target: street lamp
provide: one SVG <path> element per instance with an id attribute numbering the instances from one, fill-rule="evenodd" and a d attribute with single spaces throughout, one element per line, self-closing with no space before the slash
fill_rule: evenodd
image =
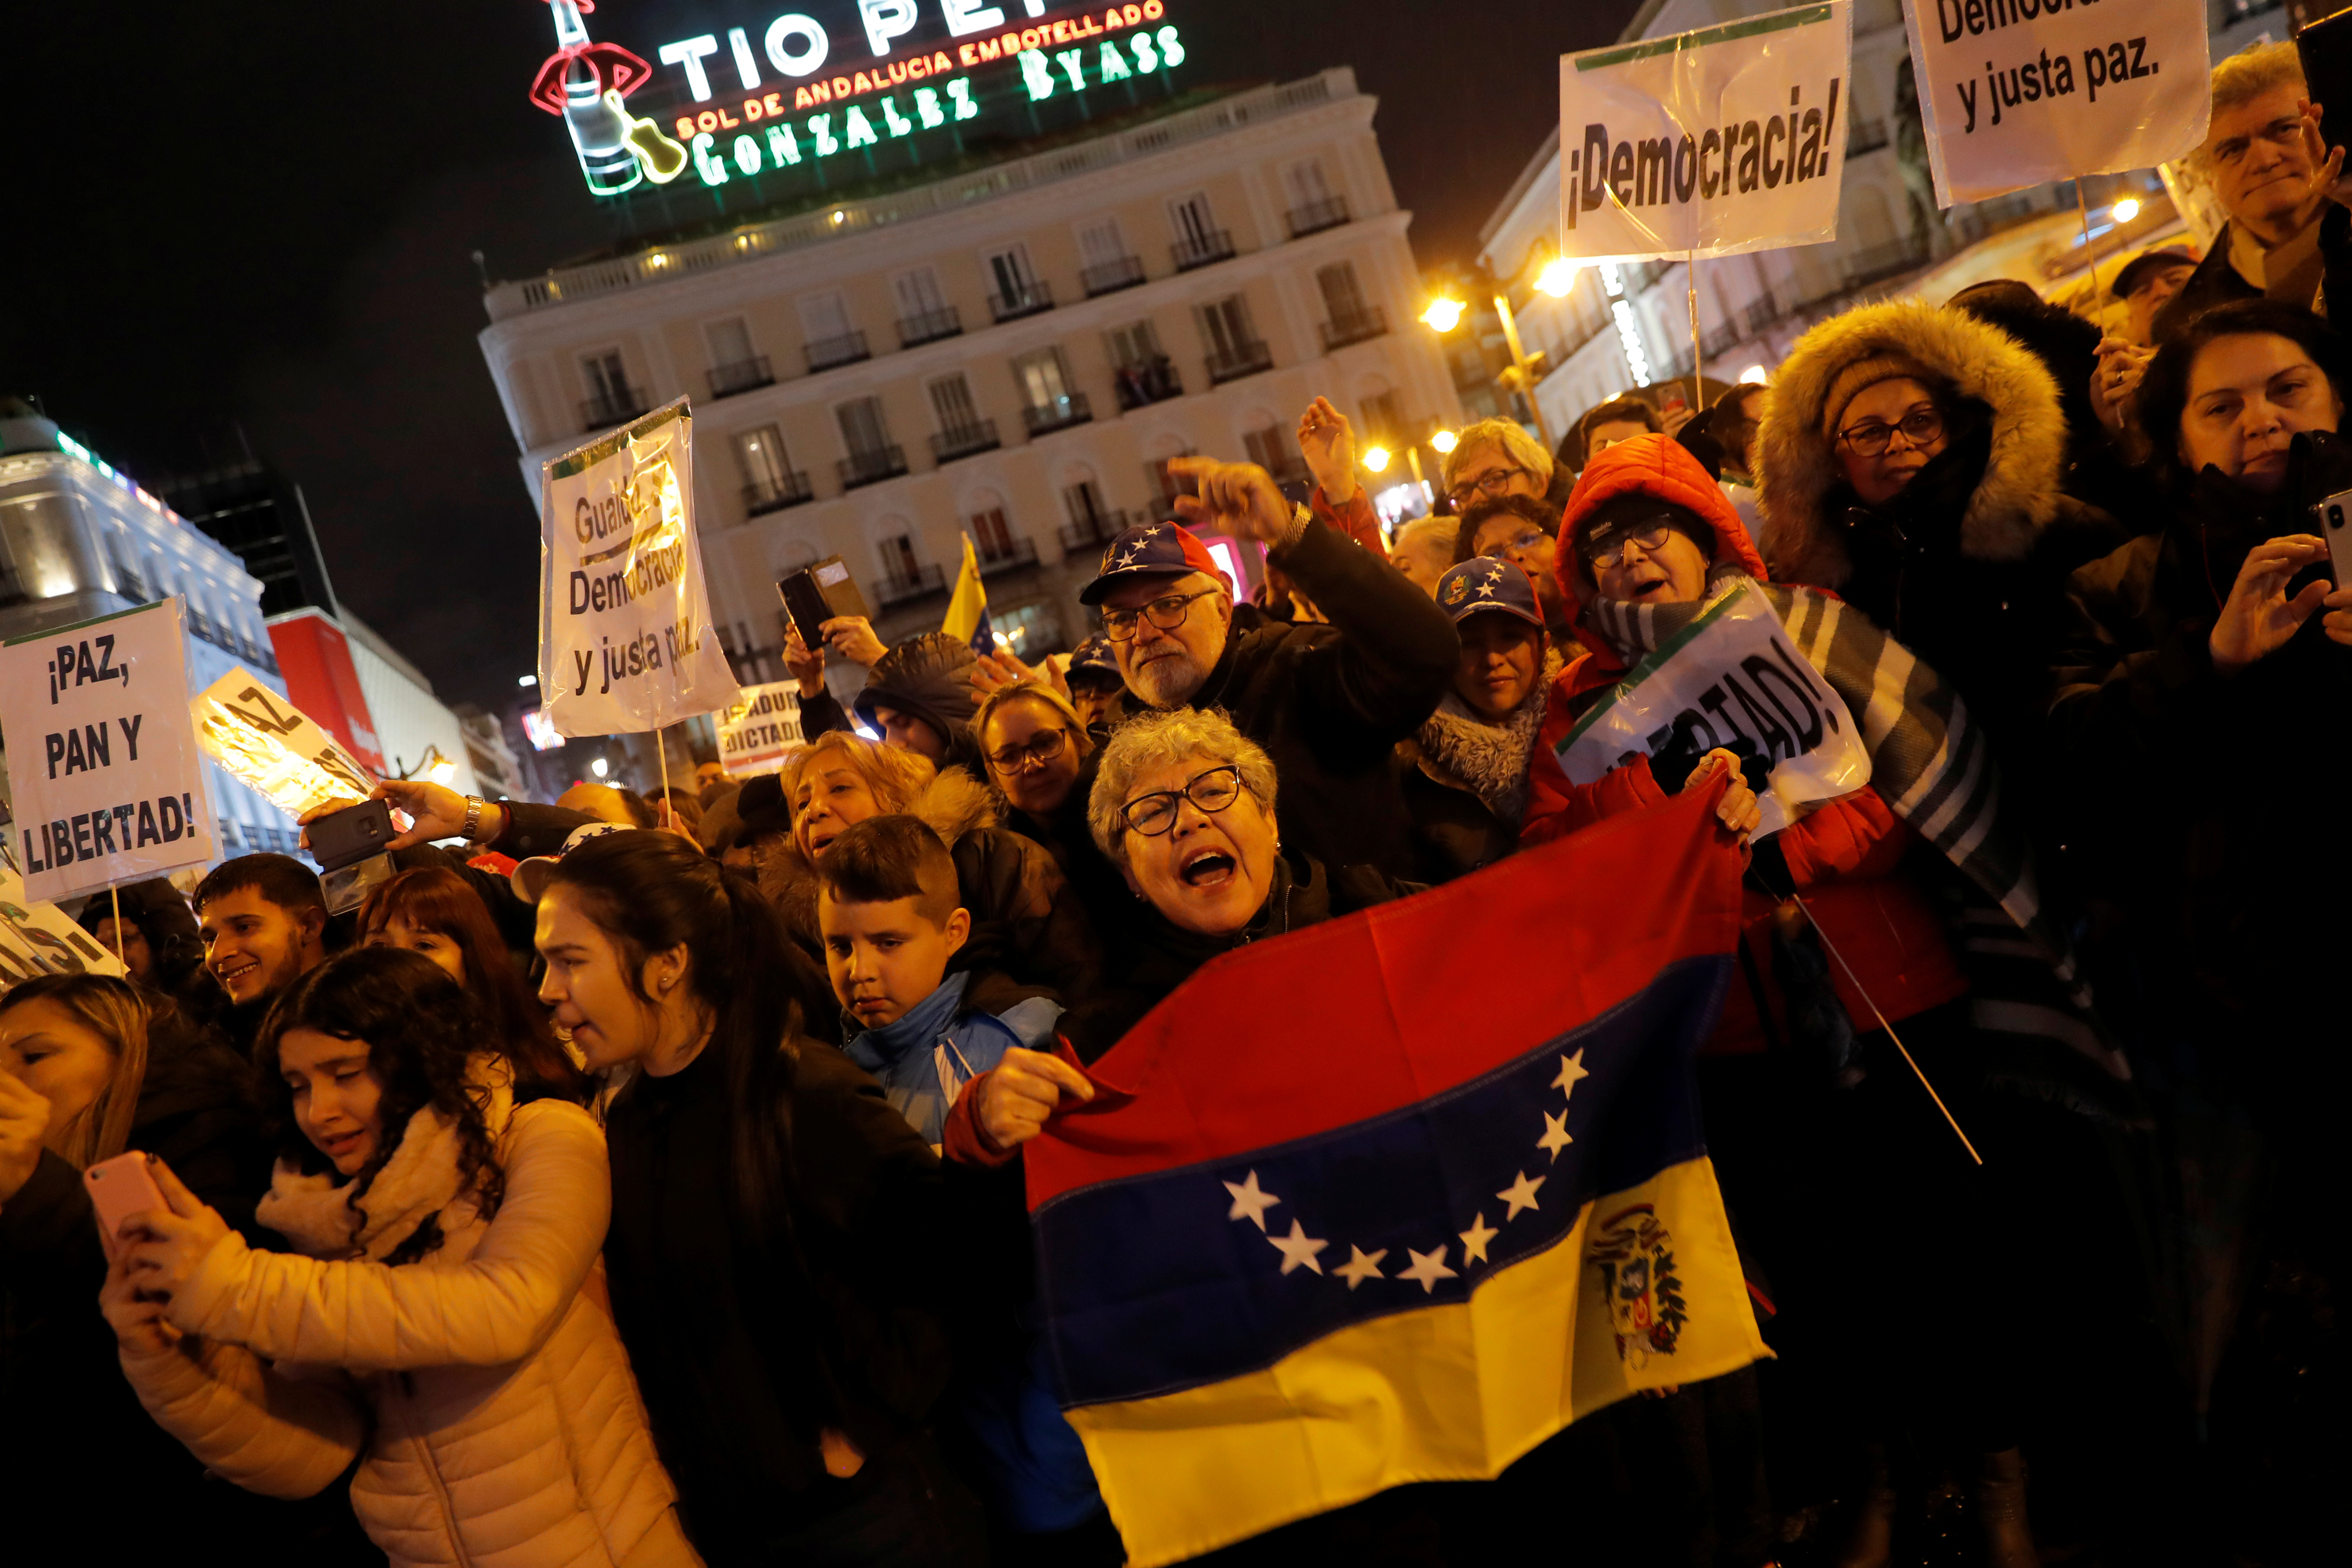
<path id="1" fill-rule="evenodd" d="M 1540 405 L 1534 395 L 1538 363 L 1546 357 L 1542 350 L 1530 354 L 1524 351 L 1507 293 L 1497 289 L 1491 300 L 1502 325 L 1513 363 L 1496 376 L 1496 383 L 1507 392 L 1522 395 L 1533 415 L 1538 435 L 1548 451 L 1554 446 Z M 1449 332 L 1461 320 L 1465 308 L 1459 300 L 1441 299 L 1433 301 L 1420 319 L 1438 333 Z M 1556 258 L 1553 267 L 1563 265 Z M 1559 292 L 1567 291 L 1564 282 Z M 1572 268 L 1568 276 L 1572 281 Z"/>
<path id="2" fill-rule="evenodd" d="M 1384 471 L 1391 459 L 1391 453 L 1384 447 L 1378 446 L 1366 447 L 1361 457 L 1363 467 L 1369 471 L 1375 474 Z"/>
<path id="3" fill-rule="evenodd" d="M 1555 299 L 1565 298 L 1573 285 L 1580 265 L 1556 256 L 1539 273 L 1536 285 L 1539 290 Z"/>
<path id="4" fill-rule="evenodd" d="M 2137 199 L 2127 197 L 2116 203 L 2112 210 L 2113 220 L 2117 225 L 2127 224 L 2137 217 L 2141 209 L 2141 205 Z"/>
<path id="5" fill-rule="evenodd" d="M 1452 331 L 1459 322 L 1465 308 L 1460 300 L 1441 298 L 1431 302 L 1420 319 L 1433 330 L 1442 334 Z"/>
<path id="6" fill-rule="evenodd" d="M 1429 445 L 1441 455 L 1450 454 L 1457 446 L 1457 437 L 1455 432 L 1441 429 L 1431 435 Z"/>

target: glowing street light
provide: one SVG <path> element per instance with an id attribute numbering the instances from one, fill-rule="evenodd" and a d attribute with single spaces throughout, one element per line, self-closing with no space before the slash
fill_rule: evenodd
<path id="1" fill-rule="evenodd" d="M 538 679 L 535 674 L 526 675 L 518 678 L 518 685 L 521 688 L 532 688 L 538 684 Z"/>
<path id="2" fill-rule="evenodd" d="M 2113 220 L 2116 225 L 2127 224 L 2137 217 L 2141 210 L 2141 204 L 2137 199 L 2127 197 L 2116 203 L 2112 210 Z"/>
<path id="3" fill-rule="evenodd" d="M 1767 367 L 1760 363 L 1749 365 L 1739 376 L 1738 380 L 1741 384 L 1764 384 L 1768 382 L 1769 376 Z"/>
<path id="4" fill-rule="evenodd" d="M 1536 282 L 1536 289 L 1555 299 L 1566 297 L 1573 285 L 1580 266 L 1562 258 L 1556 257 L 1542 268 Z"/>
<path id="5" fill-rule="evenodd" d="M 1375 474 L 1384 471 L 1391 459 L 1391 453 L 1384 447 L 1374 446 L 1366 448 L 1362 454 L 1362 463 L 1367 470 Z"/>
<path id="6" fill-rule="evenodd" d="M 1438 430 L 1431 436 L 1429 445 L 1441 455 L 1452 453 L 1457 444 L 1457 435 L 1450 430 Z"/>
<path id="7" fill-rule="evenodd" d="M 607 776 L 608 763 L 604 758 L 599 757 L 593 760 L 591 763 L 591 772 L 600 780 Z"/>
<path id="8" fill-rule="evenodd" d="M 1459 323 L 1465 308 L 1461 301 L 1449 299 L 1439 299 L 1432 301 L 1420 319 L 1433 330 L 1441 333 L 1451 331 Z"/>

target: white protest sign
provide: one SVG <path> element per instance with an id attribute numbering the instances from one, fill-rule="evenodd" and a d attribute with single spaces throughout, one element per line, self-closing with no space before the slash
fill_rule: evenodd
<path id="1" fill-rule="evenodd" d="M 184 603 L 176 597 L 106 617 L 14 638 L 0 646 L 0 731 L 5 734 L 16 824 L 16 847 L 31 900 L 53 900 L 211 860 L 216 852 L 203 759 L 187 720 Z"/>
<path id="2" fill-rule="evenodd" d="M 240 667 L 213 684 L 189 703 L 202 747 L 232 774 L 296 818 L 323 805 L 365 800 L 375 786 L 377 779 L 325 729 L 266 686 L 258 678 Z"/>
<path id="3" fill-rule="evenodd" d="M 121 961 L 53 903 L 28 899 L 23 879 L 15 867 L 0 858 L 0 989 L 47 973 L 95 973 L 122 977 L 128 972 Z"/>
<path id="4" fill-rule="evenodd" d="M 1759 837 L 1778 832 L 1810 805 L 1852 793 L 1870 783 L 1871 764 L 1858 728 L 1841 699 L 1790 640 L 1769 603 L 1750 585 L 1728 594 L 1640 664 L 1554 748 L 1571 783 L 1588 785 L 1636 755 L 1701 754 L 1719 745 L 1772 760 L 1768 790 L 1761 795 Z"/>
<path id="5" fill-rule="evenodd" d="M 741 689 L 741 699 L 713 717 L 719 742 L 719 762 L 730 775 L 743 776 L 777 771 L 793 748 L 803 742 L 797 681 L 762 684 Z"/>
<path id="6" fill-rule="evenodd" d="M 1981 200 L 2055 180 L 2155 166 L 2197 147 L 2206 134 L 2210 108 L 2207 0 L 1905 0 L 1906 19 L 1937 201 L 1941 206 Z"/>
<path id="7" fill-rule="evenodd" d="M 1851 0 L 1828 1 L 1674 36 L 1560 58 L 1561 256 L 1599 258 L 1731 254 L 1835 238 L 1850 106 Z"/>
<path id="8" fill-rule="evenodd" d="M 562 735 L 577 736 L 646 731 L 738 701 L 739 689 L 716 636 L 692 517 L 691 416 L 681 399 L 544 465 L 542 492 L 542 574 L 539 681 L 545 712 Z"/>

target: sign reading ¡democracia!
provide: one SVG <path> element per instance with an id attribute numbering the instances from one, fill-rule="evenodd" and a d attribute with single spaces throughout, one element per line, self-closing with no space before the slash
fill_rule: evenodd
<path id="1" fill-rule="evenodd" d="M 52 900 L 211 860 L 216 853 L 204 763 L 188 714 L 183 601 L 176 597 L 99 619 L 14 638 L 0 646 L 0 731 L 7 739 L 18 855 L 28 899 Z"/>
<path id="2" fill-rule="evenodd" d="M 740 694 L 715 631 L 693 523 L 691 417 L 683 398 L 544 464 L 542 492 L 542 576 L 539 679 L 544 711 L 559 733 L 573 737 L 649 731 L 734 704 Z"/>
<path id="3" fill-rule="evenodd" d="M 1616 258 L 1737 253 L 1835 238 L 1850 102 L 1851 0 L 1829 0 L 1687 33 L 1560 58 L 1561 255 L 1570 258 Z"/>
<path id="4" fill-rule="evenodd" d="M 1937 200 L 1945 207 L 2075 176 L 2150 167 L 2179 157 L 2203 140 L 2210 113 L 2206 0 L 1905 0 L 1906 19 Z"/>

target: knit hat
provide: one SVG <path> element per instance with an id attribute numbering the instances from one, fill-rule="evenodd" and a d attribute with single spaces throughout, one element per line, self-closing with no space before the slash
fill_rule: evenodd
<path id="1" fill-rule="evenodd" d="M 1895 350 L 1880 350 L 1846 364 L 1832 377 L 1822 405 L 1823 433 L 1834 439 L 1844 412 L 1853 400 L 1869 387 L 1888 380 L 1909 378 L 1932 387 L 1944 385 L 1944 380 L 1916 359 Z"/>

